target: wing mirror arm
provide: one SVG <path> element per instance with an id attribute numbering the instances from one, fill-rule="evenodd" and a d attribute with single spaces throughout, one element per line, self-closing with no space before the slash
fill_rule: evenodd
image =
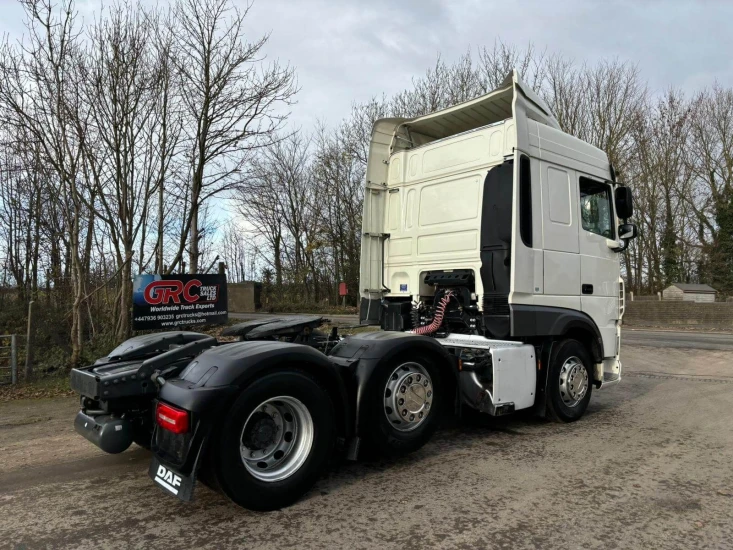
<path id="1" fill-rule="evenodd" d="M 618 241 L 610 239 L 607 239 L 606 242 L 607 246 L 614 252 L 619 253 L 625 251 L 628 247 L 630 243 L 630 239 L 619 239 Z"/>
<path id="2" fill-rule="evenodd" d="M 615 252 L 621 252 L 625 250 L 628 246 L 628 241 L 610 239 L 606 238 L 606 244 L 608 248 Z"/>
<path id="3" fill-rule="evenodd" d="M 622 252 L 628 248 L 631 240 L 635 239 L 638 235 L 638 229 L 635 224 L 625 223 L 618 227 L 618 240 L 609 239 L 605 240 L 608 247 L 615 252 Z"/>

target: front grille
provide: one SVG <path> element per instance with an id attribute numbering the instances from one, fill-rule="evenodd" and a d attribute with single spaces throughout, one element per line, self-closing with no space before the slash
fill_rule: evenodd
<path id="1" fill-rule="evenodd" d="M 510 313 L 508 301 L 508 295 L 497 293 L 498 294 L 488 293 L 483 295 L 483 315 L 497 315 L 508 316 Z"/>

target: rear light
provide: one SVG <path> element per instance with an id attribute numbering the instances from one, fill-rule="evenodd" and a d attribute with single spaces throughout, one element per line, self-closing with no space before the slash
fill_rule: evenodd
<path id="1" fill-rule="evenodd" d="M 189 428 L 189 414 L 186 410 L 179 409 L 164 403 L 159 402 L 156 409 L 156 421 L 159 426 L 175 434 L 180 434 L 188 432 Z"/>

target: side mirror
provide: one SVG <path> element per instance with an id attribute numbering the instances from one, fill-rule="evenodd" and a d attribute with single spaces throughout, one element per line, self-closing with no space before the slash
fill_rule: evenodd
<path id="1" fill-rule="evenodd" d="M 615 189 L 615 204 L 618 217 L 625 220 L 633 215 L 633 199 L 630 187 L 620 186 Z"/>
<path id="2" fill-rule="evenodd" d="M 606 243 L 609 248 L 615 252 L 622 252 L 627 249 L 631 240 L 637 237 L 638 231 L 636 224 L 623 224 L 618 227 L 618 241 L 610 239 L 606 239 Z"/>
<path id="3" fill-rule="evenodd" d="M 632 240 L 638 236 L 638 227 L 634 224 L 627 223 L 619 226 L 618 229 L 618 233 L 619 239 L 626 241 Z"/>

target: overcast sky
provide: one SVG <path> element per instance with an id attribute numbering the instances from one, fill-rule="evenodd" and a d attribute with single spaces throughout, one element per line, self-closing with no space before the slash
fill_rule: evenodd
<path id="1" fill-rule="evenodd" d="M 384 93 L 388 95 L 409 86 L 412 76 L 423 74 L 439 53 L 450 62 L 470 48 L 493 44 L 496 39 L 523 47 L 532 41 L 537 48 L 564 54 L 581 62 L 616 57 L 638 63 L 653 91 L 675 86 L 690 92 L 717 80 L 728 86 L 733 85 L 733 0 L 686 1 L 680 0 L 623 2 L 580 0 L 509 1 L 479 0 L 438 1 L 434 0 L 255 0 L 247 22 L 253 37 L 270 31 L 271 37 L 265 51 L 268 57 L 295 65 L 301 89 L 291 122 L 309 129 L 317 118 L 333 124 L 348 113 L 351 103 Z M 23 34 L 22 11 L 15 0 L 0 0 L 0 31 L 16 39 Z M 87 21 L 102 3 L 98 0 L 79 2 L 80 13 Z"/>

